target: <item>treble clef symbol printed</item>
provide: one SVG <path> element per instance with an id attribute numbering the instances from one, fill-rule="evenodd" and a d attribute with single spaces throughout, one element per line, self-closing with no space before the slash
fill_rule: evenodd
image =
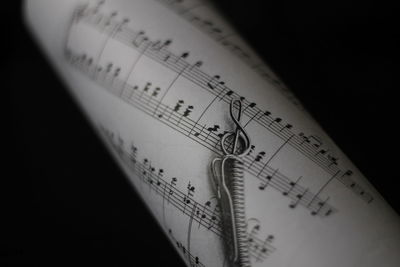
<path id="1" fill-rule="evenodd" d="M 250 139 L 246 131 L 243 127 L 240 122 L 242 115 L 242 103 L 240 99 L 233 99 L 230 104 L 230 115 L 232 119 L 236 126 L 236 130 L 233 132 L 228 132 L 223 135 L 221 139 L 221 146 L 222 152 L 226 155 L 235 155 L 239 157 L 247 154 L 250 147 Z M 234 136 L 234 140 L 232 144 L 232 149 L 230 153 L 228 151 L 230 145 L 226 143 L 226 139 L 233 136 Z M 237 153 L 239 141 L 241 141 L 243 146 L 241 153 Z M 236 103 L 238 105 L 237 116 L 235 116 L 235 107 Z"/>

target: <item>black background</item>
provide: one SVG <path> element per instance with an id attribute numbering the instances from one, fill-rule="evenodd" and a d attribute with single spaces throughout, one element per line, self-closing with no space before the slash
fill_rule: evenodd
<path id="1" fill-rule="evenodd" d="M 21 19 L 20 1 L 7 1 L 1 4 L 2 56 L 1 82 L 3 110 L 2 132 L 6 134 L 2 141 L 3 157 L 1 175 L 1 192 L 0 265 L 74 265 L 79 264 L 125 266 L 181 266 L 182 263 L 127 181 L 112 160 L 27 32 Z M 295 93 L 323 127 L 369 179 L 396 210 L 400 212 L 400 200 L 398 195 L 397 148 L 398 101 L 396 97 L 398 86 L 398 62 L 394 55 L 397 49 L 396 8 L 382 1 L 312 1 L 236 1 L 220 0 L 219 7 Z"/>

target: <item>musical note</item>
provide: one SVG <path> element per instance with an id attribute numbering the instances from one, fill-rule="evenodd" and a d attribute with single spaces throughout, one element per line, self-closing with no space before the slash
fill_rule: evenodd
<path id="1" fill-rule="evenodd" d="M 289 184 L 290 186 L 288 190 L 287 191 L 283 191 L 282 194 L 286 196 L 289 195 L 300 181 L 302 178 L 302 176 L 301 176 L 294 182 L 290 182 Z"/>
<path id="2" fill-rule="evenodd" d="M 194 108 L 192 105 L 191 105 L 187 106 L 187 107 L 183 114 L 183 117 L 188 117 L 190 113 L 191 113 Z"/>
<path id="3" fill-rule="evenodd" d="M 179 64 L 182 59 L 182 61 L 184 60 L 189 56 L 189 52 L 185 52 L 183 53 L 182 54 L 182 55 L 178 57 L 177 58 L 175 62 L 177 64 Z"/>
<path id="4" fill-rule="evenodd" d="M 256 105 L 256 103 L 252 102 L 248 104 L 245 109 L 250 108 L 254 108 Z"/>
<path id="5" fill-rule="evenodd" d="M 274 123 L 278 123 L 278 124 L 283 120 L 280 118 L 275 118 L 274 120 L 270 122 L 269 126 L 271 127 Z"/>
<path id="6" fill-rule="evenodd" d="M 182 106 L 182 104 L 185 102 L 182 100 L 178 100 L 178 101 L 173 110 L 174 112 L 178 112 L 179 110 Z"/>
<path id="7" fill-rule="evenodd" d="M 321 139 L 319 137 L 312 135 L 309 137 L 308 138 L 309 143 L 313 145 L 313 146 L 317 148 L 321 147 L 322 143 Z"/>
<path id="8" fill-rule="evenodd" d="M 212 127 L 208 127 L 207 129 L 208 133 L 205 139 L 206 142 L 210 136 L 213 132 L 219 132 L 217 131 L 221 128 L 220 127 L 219 125 L 215 125 Z"/>
<path id="9" fill-rule="evenodd" d="M 311 215 L 315 216 L 316 215 L 321 211 L 329 199 L 329 197 L 327 197 L 325 201 L 322 201 L 318 202 L 318 208 L 315 210 L 311 211 Z M 330 211 L 326 211 L 330 213 L 332 211 L 328 210 Z"/>
<path id="10" fill-rule="evenodd" d="M 157 180 L 156 185 L 159 186 L 161 185 L 161 180 L 163 176 L 164 171 L 163 169 L 159 169 L 159 171 L 157 175 Z"/>
<path id="11" fill-rule="evenodd" d="M 211 230 L 218 222 L 218 211 L 219 213 L 218 207 L 218 203 L 219 202 L 215 201 L 215 197 L 213 197 L 212 200 L 214 200 L 214 208 L 212 208 L 211 203 L 212 205 L 212 201 L 210 200 L 205 203 L 205 208 L 206 206 L 208 211 L 209 211 L 213 211 L 210 213 L 208 212 L 208 216 L 207 217 L 201 219 L 209 219 L 207 220 L 209 221 L 205 220 L 207 226 L 205 227 L 209 230 Z M 199 225 L 200 227 L 200 223 L 199 221 Z"/>
<path id="12" fill-rule="evenodd" d="M 203 207 L 202 211 L 201 209 L 197 209 L 196 211 L 196 215 L 199 219 L 200 221 L 198 225 L 198 229 L 199 227 L 200 229 L 201 221 L 207 218 L 207 216 L 205 212 L 206 208 L 210 206 L 210 201 L 207 201 Z"/>
<path id="13" fill-rule="evenodd" d="M 158 87 L 156 87 L 153 92 L 151 96 L 153 97 L 157 97 L 161 89 Z"/>
<path id="14" fill-rule="evenodd" d="M 191 113 L 194 108 L 192 105 L 188 105 L 190 106 L 187 106 L 185 110 L 181 116 L 180 117 L 177 123 L 179 125 L 183 118 L 184 118 L 188 117 L 190 113 Z M 179 101 L 176 107 L 176 112 L 178 112 L 181 106 L 178 106 L 179 104 Z M 183 100 L 182 102 L 180 104 L 183 104 Z"/>
<path id="15" fill-rule="evenodd" d="M 171 40 L 167 40 L 163 42 L 162 42 L 159 40 L 151 44 L 150 48 L 154 51 L 162 52 L 160 51 L 165 48 L 166 48 L 170 45 L 172 41 Z"/>
<path id="16" fill-rule="evenodd" d="M 219 96 L 219 101 L 223 101 L 222 100 L 230 98 L 234 93 L 232 90 L 228 90 L 224 95 L 222 93 L 220 97 Z"/>
<path id="17" fill-rule="evenodd" d="M 201 136 L 203 132 L 205 127 L 207 126 L 205 124 L 201 126 L 200 131 L 196 131 L 194 134 L 194 136 L 198 137 Z"/>
<path id="18" fill-rule="evenodd" d="M 153 85 L 152 84 L 151 82 L 146 82 L 145 86 L 144 86 L 142 91 L 140 95 L 140 99 L 144 96 L 142 95 L 146 93 L 151 89 L 149 88 Z"/>
<path id="19" fill-rule="evenodd" d="M 203 64 L 203 62 L 202 61 L 198 61 L 196 62 L 190 67 L 190 71 L 194 70 L 192 69 L 195 68 L 200 68 Z"/>
<path id="20" fill-rule="evenodd" d="M 130 150 L 131 148 L 130 154 L 130 158 L 132 163 L 135 164 L 137 161 L 137 147 L 132 144 L 131 145 Z"/>
<path id="21" fill-rule="evenodd" d="M 171 182 L 169 184 L 168 199 L 168 203 L 170 203 L 170 199 L 172 195 L 173 195 L 175 190 L 172 188 L 175 188 L 177 184 L 177 179 L 178 178 L 175 177 L 171 178 Z"/>
<path id="22" fill-rule="evenodd" d="M 271 175 L 267 175 L 265 178 L 266 181 L 261 183 L 259 186 L 260 191 L 261 190 L 265 190 L 265 189 L 271 182 L 271 181 L 274 177 L 278 171 L 278 169 L 276 169 Z"/>
<path id="23" fill-rule="evenodd" d="M 297 207 L 297 206 L 303 198 L 307 192 L 309 190 L 307 189 L 302 193 L 296 194 L 294 202 L 291 202 L 289 205 L 289 207 L 293 209 Z"/>
<path id="24" fill-rule="evenodd" d="M 329 154 L 330 155 L 327 155 L 328 160 L 331 162 L 330 165 L 334 164 L 332 165 L 338 165 L 338 158 L 333 156 Z"/>
<path id="25" fill-rule="evenodd" d="M 143 43 L 147 41 L 149 39 L 145 36 L 145 32 L 143 31 L 139 31 L 134 38 L 133 37 L 132 44 L 136 47 L 140 47 Z"/>
<path id="26" fill-rule="evenodd" d="M 106 20 L 104 24 L 105 27 L 110 26 L 112 21 L 117 15 L 118 13 L 115 11 L 111 13 L 110 16 L 106 17 Z"/>
<path id="27" fill-rule="evenodd" d="M 194 185 L 193 187 L 189 181 L 187 188 L 188 190 L 188 195 L 189 197 L 193 197 L 194 195 L 195 189 Z"/>
<path id="28" fill-rule="evenodd" d="M 184 103 L 184 101 L 182 100 L 178 100 L 178 101 L 175 105 L 172 111 L 177 113 L 177 111 L 178 113 Z M 169 121 L 172 115 L 172 112 L 171 112 L 168 118 Z"/>
<path id="29" fill-rule="evenodd" d="M 149 192 L 152 188 L 153 190 L 153 184 L 155 179 L 154 178 L 154 173 L 155 169 L 151 164 L 150 162 L 149 164 L 148 171 L 146 175 L 147 180 L 149 187 Z"/>
<path id="30" fill-rule="evenodd" d="M 214 90 L 215 89 L 219 86 L 222 86 L 226 83 L 222 81 L 220 81 L 220 76 L 218 75 L 214 75 L 207 83 L 207 85 L 209 88 Z"/>
<path id="31" fill-rule="evenodd" d="M 261 114 L 258 119 L 260 122 L 261 120 L 264 116 L 268 117 L 272 114 L 270 113 L 272 112 L 266 111 L 262 113 Z"/>
<path id="32" fill-rule="evenodd" d="M 286 129 L 287 130 L 288 130 L 292 129 L 293 125 L 289 124 L 287 124 L 281 128 L 280 132 L 281 132 Z"/>
<path id="33" fill-rule="evenodd" d="M 250 163 L 249 167 L 250 169 L 252 165 L 253 166 L 254 163 L 259 162 L 265 157 L 266 153 L 264 151 L 260 151 L 252 162 Z"/>
<path id="34" fill-rule="evenodd" d="M 191 185 L 191 183 L 189 182 L 187 187 L 187 191 L 186 195 L 183 196 L 183 200 L 184 206 L 183 212 L 185 213 L 187 205 L 191 204 L 191 198 L 193 198 L 195 190 L 195 187 Z"/>

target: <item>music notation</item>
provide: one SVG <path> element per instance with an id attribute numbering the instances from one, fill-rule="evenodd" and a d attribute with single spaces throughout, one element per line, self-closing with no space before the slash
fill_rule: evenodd
<path id="1" fill-rule="evenodd" d="M 170 230 L 169 228 L 168 233 L 170 237 L 173 241 L 179 251 L 181 252 L 184 259 L 187 259 L 189 266 L 194 267 L 204 267 L 206 266 L 202 263 L 201 262 L 198 256 L 195 256 L 189 251 L 187 249 L 184 245 L 175 238 L 171 229 Z"/>
<path id="2" fill-rule="evenodd" d="M 210 19 L 203 16 L 210 13 L 213 11 L 209 8 L 210 2 L 206 1 L 191 1 L 188 3 L 184 1 L 156 0 L 164 5 L 181 17 L 203 32 L 213 40 L 220 44 L 234 55 L 236 56 L 267 81 L 273 84 L 295 105 L 302 109 L 304 109 L 302 105 L 294 95 L 280 80 L 273 72 L 269 70 L 265 64 L 248 48 L 236 39 L 241 38 L 234 30 L 227 26 L 222 27 Z M 195 12 L 200 9 L 202 13 Z"/>
<path id="3" fill-rule="evenodd" d="M 247 220 L 249 234 L 248 235 L 248 241 L 251 245 L 254 241 L 254 238 L 259 234 L 261 227 L 260 221 L 256 218 L 251 218 Z M 275 238 L 273 235 L 269 235 L 264 241 L 261 247 L 257 245 L 255 245 L 256 256 L 255 259 L 258 262 L 263 261 L 265 258 L 265 254 L 266 250 L 271 250 L 271 248 L 265 247 L 269 244 L 272 243 Z"/>
<path id="4" fill-rule="evenodd" d="M 221 153 L 219 146 L 220 137 L 222 133 L 218 134 L 215 132 L 219 130 L 220 126 L 216 125 L 209 127 L 199 124 L 190 118 L 186 112 L 192 105 L 188 105 L 184 112 L 180 111 L 184 104 L 184 100 L 177 100 L 173 107 L 164 104 L 150 94 L 146 94 L 148 82 L 142 89 L 136 85 L 129 85 L 122 81 L 118 77 L 114 77 L 111 84 L 108 79 L 104 79 L 105 75 L 98 67 L 88 65 L 85 55 L 74 55 L 71 49 L 66 54 L 70 63 L 89 76 L 93 71 L 93 69 L 97 70 L 97 77 L 90 77 L 104 87 L 107 91 L 111 93 L 140 110 L 203 146 L 219 154 Z M 290 192 L 283 195 L 297 202 L 302 206 L 310 210 L 310 215 L 327 216 L 337 211 L 337 210 L 319 197 L 308 190 L 304 189 L 299 183 L 292 187 L 292 180 L 268 165 L 268 162 L 264 163 L 250 153 L 246 155 L 243 159 L 245 166 L 245 170 L 251 174 L 263 184 L 259 189 L 263 190 L 268 186 L 282 192 Z M 303 196 L 299 199 L 299 194 Z"/>
<path id="5" fill-rule="evenodd" d="M 281 139 L 284 145 L 289 145 L 323 169 L 328 175 L 327 180 L 339 171 L 335 178 L 363 200 L 370 204 L 373 200 L 372 195 L 367 192 L 348 175 L 349 170 L 345 171 L 339 168 L 339 159 L 324 148 L 322 142 L 318 144 L 314 143 L 313 135 L 307 135 L 303 133 L 294 134 L 292 124 L 284 123 L 282 118 L 272 116 L 271 112 L 261 110 L 255 102 L 251 102 L 237 94 L 226 85 L 219 75 L 209 75 L 200 69 L 201 63 L 190 64 L 186 59 L 189 55 L 188 51 L 178 56 L 167 49 L 173 41 L 168 40 L 163 43 L 159 41 L 153 42 L 146 36 L 145 31 L 134 31 L 126 26 L 126 20 L 118 20 L 116 16 L 108 16 L 99 12 L 98 6 L 95 13 L 89 6 L 77 10 L 72 27 L 82 23 L 93 27 L 99 34 L 107 36 L 106 43 L 111 39 L 123 43 L 139 52 L 137 59 L 124 78 L 118 76 L 120 71 L 114 70 L 107 86 L 119 83 L 120 93 L 130 88 L 125 84 L 140 58 L 145 57 L 150 58 L 164 67 L 176 73 L 173 83 L 165 90 L 164 94 L 168 93 L 168 90 L 178 78 L 182 78 L 194 84 L 214 96 L 212 103 L 216 102 L 229 104 L 232 98 L 241 98 L 245 107 L 244 114 L 249 119 L 245 124 L 246 128 L 251 123 L 256 123 L 273 135 Z M 97 80 L 99 76 L 110 76 L 110 72 L 105 73 L 108 68 L 103 66 L 96 66 L 99 60 L 88 56 L 87 61 L 79 59 L 91 69 L 91 76 Z M 198 122 L 202 117 L 200 116 L 192 127 L 194 129 L 200 127 L 202 131 L 210 128 L 202 129 Z M 67 58 L 72 52 L 72 48 L 66 47 Z M 189 115 L 193 106 L 186 111 L 186 116 Z M 202 112 L 204 114 L 211 105 Z M 158 112 L 159 106 L 153 112 Z M 87 56 L 83 53 L 80 57 Z M 214 134 L 209 131 L 211 136 Z"/>
<path id="6" fill-rule="evenodd" d="M 148 191 L 162 198 L 163 211 L 165 211 L 166 205 L 172 206 L 191 221 L 189 232 L 191 231 L 191 227 L 196 226 L 213 233 L 220 238 L 227 238 L 225 233 L 222 228 L 219 208 L 213 196 L 203 204 L 195 200 L 195 195 L 196 189 L 189 181 L 184 190 L 178 188 L 178 177 L 169 178 L 165 176 L 163 169 L 156 169 L 148 158 L 138 160 L 138 148 L 132 144 L 127 149 L 125 141 L 111 131 L 100 125 L 98 127 L 99 131 L 121 160 L 137 178 L 141 184 L 148 187 Z M 276 249 L 272 244 L 272 240 L 269 238 L 262 240 L 257 233 L 253 231 L 249 233 L 249 247 L 250 255 L 259 261 L 263 261 Z"/>
<path id="7" fill-rule="evenodd" d="M 222 225 L 221 213 L 210 166 L 213 158 L 221 156 L 223 150 L 233 151 L 236 141 L 224 137 L 236 127 L 230 113 L 237 114 L 238 106 L 230 110 L 231 99 L 239 99 L 242 104 L 241 126 L 251 137 L 250 145 L 243 156 L 244 206 L 247 219 L 240 221 L 247 229 L 241 233 L 241 244 L 248 245 L 252 267 L 276 266 L 298 267 L 321 266 L 331 267 L 340 266 L 381 266 L 383 258 L 386 267 L 399 266 L 400 228 L 398 218 L 361 173 L 312 119 L 281 94 L 274 75 L 262 77 L 262 72 L 270 69 L 255 65 L 262 62 L 208 2 L 197 0 L 85 0 L 42 0 L 26 2 L 26 22 L 87 117 L 97 129 L 114 158 L 187 265 L 192 267 L 215 266 L 227 266 L 229 259 L 223 244 L 233 241 Z"/>

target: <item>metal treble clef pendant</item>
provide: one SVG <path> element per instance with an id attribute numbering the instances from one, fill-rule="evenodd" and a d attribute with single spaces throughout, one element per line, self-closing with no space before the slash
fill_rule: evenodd
<path id="1" fill-rule="evenodd" d="M 236 126 L 235 132 L 229 132 L 224 134 L 221 139 L 221 148 L 225 156 L 226 155 L 235 155 L 239 157 L 247 154 L 250 147 L 250 139 L 245 130 L 240 123 L 240 121 L 242 114 L 242 104 L 241 100 L 237 99 L 233 99 L 230 104 L 230 115 Z M 232 144 L 232 149 L 230 154 L 228 151 L 229 147 L 230 146 L 226 147 L 226 139 L 234 135 L 234 140 Z M 242 140 L 243 144 L 242 151 L 237 152 L 240 139 Z M 235 117 L 234 110 L 235 103 L 238 103 L 238 107 L 237 118 Z"/>
<path id="2" fill-rule="evenodd" d="M 222 221 L 224 229 L 224 237 L 227 251 L 230 256 L 232 266 L 245 267 L 251 267 L 248 248 L 245 209 L 244 180 L 244 165 L 241 157 L 247 154 L 250 148 L 250 139 L 245 130 L 240 123 L 242 112 L 242 102 L 238 99 L 233 99 L 230 104 L 230 115 L 236 126 L 235 132 L 228 132 L 223 135 L 221 139 L 221 149 L 224 154 L 222 158 L 216 158 L 212 161 L 211 168 L 213 175 L 213 181 L 221 209 L 222 215 Z M 235 117 L 235 105 L 238 105 L 237 114 Z"/>

